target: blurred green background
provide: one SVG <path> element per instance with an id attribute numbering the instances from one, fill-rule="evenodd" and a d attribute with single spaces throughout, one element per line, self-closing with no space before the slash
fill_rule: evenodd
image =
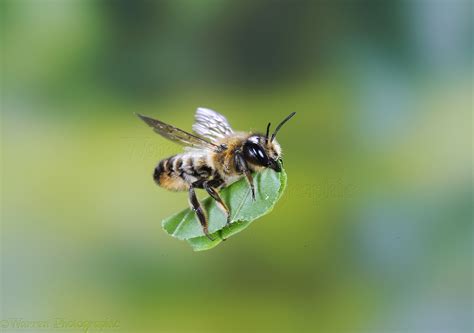
<path id="1" fill-rule="evenodd" d="M 1 1 L 2 164 L 1 197 L 1 320 L 118 320 L 120 327 L 108 331 L 139 332 L 469 332 L 472 328 L 473 292 L 472 277 L 472 3 L 466 0 L 402 1 L 217 1 L 71 1 Z M 276 123 L 293 110 L 298 114 L 279 134 L 289 178 L 288 190 L 271 214 L 260 219 L 247 230 L 210 251 L 195 254 L 186 243 L 173 239 L 161 230 L 160 220 L 187 206 L 187 194 L 167 192 L 154 184 L 151 175 L 157 161 L 182 149 L 156 135 L 132 114 L 139 111 L 190 131 L 197 106 L 210 107 L 226 115 L 235 129 L 263 131 L 268 121 Z M 19 331 L 10 325 L 5 331 Z"/>

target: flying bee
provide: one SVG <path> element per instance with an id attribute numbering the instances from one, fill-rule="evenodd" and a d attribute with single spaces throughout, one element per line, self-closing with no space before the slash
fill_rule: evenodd
<path id="1" fill-rule="evenodd" d="M 157 185 L 172 191 L 188 191 L 189 201 L 190 206 L 195 213 L 202 227 L 204 234 L 212 240 L 208 230 L 208 223 L 206 213 L 196 196 L 195 189 L 204 189 L 216 202 L 227 218 L 227 225 L 231 222 L 231 213 L 228 207 L 219 194 L 219 190 L 245 177 L 251 190 L 253 200 L 255 200 L 255 188 L 253 182 L 252 172 L 258 172 L 266 168 L 270 168 L 281 173 L 282 153 L 280 145 L 275 139 L 278 132 L 287 121 L 294 116 L 295 112 L 287 116 L 276 128 L 270 137 L 270 122 L 267 126 L 265 134 L 242 132 L 234 132 L 224 116 L 212 110 L 204 108 L 198 108 L 195 115 L 195 122 L 192 128 L 195 135 L 155 119 L 138 114 L 140 118 L 156 132 L 167 139 L 186 146 L 184 153 L 175 155 L 160 161 L 154 170 L 153 177 Z"/>

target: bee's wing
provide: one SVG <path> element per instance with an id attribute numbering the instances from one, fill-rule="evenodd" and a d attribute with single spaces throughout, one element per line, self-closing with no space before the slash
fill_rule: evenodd
<path id="1" fill-rule="evenodd" d="M 173 126 L 152 118 L 138 114 L 137 115 L 147 124 L 154 129 L 153 130 L 162 136 L 174 142 L 190 147 L 201 149 L 203 148 L 213 150 L 219 150 L 223 148 L 209 141 L 192 134 Z"/>
<path id="2" fill-rule="evenodd" d="M 197 108 L 195 116 L 195 122 L 192 128 L 194 132 L 201 136 L 208 138 L 214 142 L 224 138 L 232 134 L 233 131 L 226 118 L 222 115 L 212 110 L 204 108 Z"/>

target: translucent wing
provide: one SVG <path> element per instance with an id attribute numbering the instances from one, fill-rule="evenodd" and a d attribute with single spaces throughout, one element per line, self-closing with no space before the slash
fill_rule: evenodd
<path id="1" fill-rule="evenodd" d="M 160 121 L 143 115 L 137 114 L 146 124 L 153 128 L 153 130 L 162 136 L 174 142 L 190 147 L 202 149 L 202 148 L 214 150 L 222 150 L 224 147 L 215 144 L 202 138 L 170 125 Z"/>
<path id="2" fill-rule="evenodd" d="M 207 138 L 214 142 L 218 140 L 226 137 L 232 134 L 233 131 L 226 118 L 222 115 L 212 110 L 204 108 L 197 108 L 195 116 L 195 122 L 192 127 L 193 131 L 199 135 Z"/>

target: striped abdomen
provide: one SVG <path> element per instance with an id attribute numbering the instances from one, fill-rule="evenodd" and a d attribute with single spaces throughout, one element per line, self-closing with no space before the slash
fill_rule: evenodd
<path id="1" fill-rule="evenodd" d="M 154 181 L 160 186 L 169 190 L 178 191 L 187 190 L 191 184 L 199 180 L 207 180 L 212 178 L 215 174 L 214 169 L 210 166 L 206 155 L 204 155 L 193 153 L 186 153 L 182 154 L 176 155 L 160 161 L 154 172 Z"/>

